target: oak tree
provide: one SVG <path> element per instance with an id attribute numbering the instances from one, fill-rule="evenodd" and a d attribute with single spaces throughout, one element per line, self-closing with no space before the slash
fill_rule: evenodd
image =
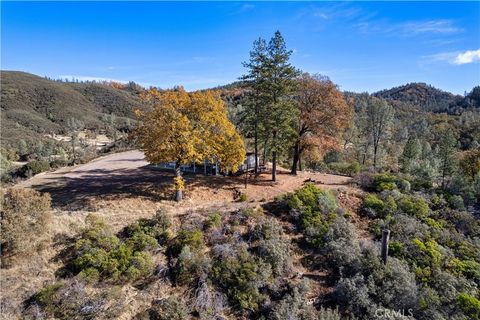
<path id="1" fill-rule="evenodd" d="M 366 116 L 368 132 L 373 146 L 373 167 L 377 169 L 378 159 L 378 154 L 381 147 L 382 142 L 387 138 L 391 127 L 394 114 L 394 110 L 385 100 L 374 97 L 369 97 L 366 109 Z"/>
<path id="2" fill-rule="evenodd" d="M 337 147 L 343 131 L 347 128 L 351 121 L 352 113 L 352 109 L 346 102 L 342 94 L 334 83 L 327 77 L 305 73 L 298 79 L 298 91 L 297 96 L 299 113 L 297 121 L 297 138 L 294 144 L 293 151 L 293 162 L 291 171 L 292 175 L 297 173 L 297 166 L 300 162 L 301 156 L 303 152 L 309 149 L 317 149 L 317 152 L 322 153 L 326 150 Z"/>
<path id="3" fill-rule="evenodd" d="M 137 115 L 142 122 L 140 126 L 134 131 L 134 135 L 139 139 L 148 161 L 155 163 L 175 162 L 175 169 L 176 175 L 175 179 L 176 201 L 181 201 L 183 196 L 184 181 L 181 175 L 181 165 L 208 160 L 216 163 L 224 170 L 236 171 L 245 158 L 245 151 L 242 138 L 228 118 L 225 105 L 218 92 L 210 91 L 188 93 L 182 88 L 177 88 L 173 90 L 161 91 L 152 88 L 142 96 L 152 104 L 152 109 L 148 111 L 137 111 Z"/>

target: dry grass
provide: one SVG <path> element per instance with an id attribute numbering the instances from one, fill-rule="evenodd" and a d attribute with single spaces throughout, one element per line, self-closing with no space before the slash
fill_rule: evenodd
<path id="1" fill-rule="evenodd" d="M 19 260 L 12 269 L 0 269 L 1 287 L 2 319 L 19 318 L 23 302 L 44 286 L 56 282 L 55 272 L 63 265 L 54 259 L 57 254 L 68 245 L 84 225 L 84 219 L 90 213 L 94 213 L 104 219 L 117 231 L 141 218 L 153 217 L 156 211 L 162 208 L 173 217 L 176 225 L 182 220 L 192 218 L 192 213 L 203 215 L 213 212 L 225 212 L 248 206 L 255 207 L 272 200 L 277 196 L 301 187 L 307 179 L 320 187 L 336 190 L 340 204 L 351 212 L 353 222 L 359 225 L 360 234 L 369 234 L 363 228 L 362 219 L 356 214 L 361 203 L 357 196 L 361 192 L 349 185 L 350 178 L 339 176 L 305 172 L 301 172 L 296 176 L 289 175 L 286 170 L 281 169 L 276 183 L 270 182 L 270 175 L 266 173 L 261 175 L 256 179 L 250 179 L 246 190 L 243 177 L 206 177 L 199 175 L 186 175 L 187 187 L 185 192 L 186 198 L 181 204 L 168 200 L 172 173 L 155 171 L 145 168 L 139 153 L 131 151 L 105 157 L 85 165 L 33 178 L 18 187 L 34 187 L 40 189 L 48 183 L 54 202 L 54 218 L 49 234 L 52 245 L 41 251 Z M 129 285 L 122 286 L 120 294 L 124 308 L 118 319 L 131 319 L 138 311 L 146 308 L 155 299 L 171 295 L 181 295 L 178 288 L 171 287 L 159 280 L 155 280 L 145 288 L 139 289 Z M 247 202 L 235 202 L 232 197 L 236 188 L 247 195 Z M 320 283 L 314 287 L 315 293 L 325 289 Z M 310 276 L 322 278 L 324 274 L 313 274 Z"/>

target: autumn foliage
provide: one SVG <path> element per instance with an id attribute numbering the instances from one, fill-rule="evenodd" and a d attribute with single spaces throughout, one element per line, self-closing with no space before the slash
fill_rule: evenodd
<path id="1" fill-rule="evenodd" d="M 190 164 L 194 162 L 202 162 L 206 159 L 216 163 L 224 170 L 236 171 L 245 158 L 245 151 L 243 141 L 233 124 L 229 121 L 225 104 L 216 91 L 207 91 L 188 93 L 182 88 L 177 88 L 173 90 L 162 91 L 152 89 L 143 94 L 143 98 L 152 104 L 152 110 L 145 112 L 137 111 L 138 116 L 142 123 L 133 134 L 139 139 L 148 161 L 155 163 L 176 162 L 177 176 L 175 185 L 178 193 L 180 184 L 180 165 Z"/>
<path id="2" fill-rule="evenodd" d="M 300 161 L 300 156 L 305 152 L 321 154 L 330 149 L 337 147 L 340 141 L 341 134 L 349 125 L 351 121 L 353 111 L 350 105 L 346 103 L 343 95 L 332 81 L 326 77 L 305 73 L 298 79 L 298 104 L 299 114 L 297 130 L 297 139 L 294 146 L 294 157 L 292 167 L 292 173 L 295 174 L 297 169 L 297 165 Z"/>

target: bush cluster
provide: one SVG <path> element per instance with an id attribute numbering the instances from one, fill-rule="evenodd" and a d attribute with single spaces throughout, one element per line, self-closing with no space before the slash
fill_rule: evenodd
<path id="1" fill-rule="evenodd" d="M 18 255 L 25 255 L 42 248 L 48 238 L 49 224 L 52 220 L 51 207 L 51 200 L 49 194 L 39 192 L 31 189 L 13 188 L 4 190 L 0 195 L 1 199 L 0 242 L 2 265 L 8 263 L 10 259 Z"/>
<path id="2" fill-rule="evenodd" d="M 361 165 L 357 162 L 345 163 L 347 162 L 331 162 L 333 163 L 328 163 L 328 167 L 330 172 L 334 174 L 337 174 L 349 176 L 353 176 L 361 171 Z"/>
<path id="3" fill-rule="evenodd" d="M 86 219 L 87 226 L 74 246 L 74 257 L 73 265 L 79 273 L 80 277 L 92 282 L 100 280 L 110 280 L 116 282 L 121 282 L 134 281 L 151 273 L 153 269 L 153 261 L 150 253 L 144 250 L 152 249 L 159 245 L 157 240 L 148 233 L 137 225 L 129 229 L 128 239 L 120 239 L 104 221 L 98 217 L 90 214 Z"/>
<path id="4" fill-rule="evenodd" d="M 42 172 L 49 171 L 51 168 L 50 163 L 47 161 L 38 160 L 34 160 L 29 162 L 22 167 L 20 171 L 23 177 L 29 177 L 33 176 Z"/>
<path id="5" fill-rule="evenodd" d="M 334 194 L 328 190 L 322 190 L 316 187 L 312 184 L 308 184 L 295 192 L 285 195 L 283 200 L 287 205 L 292 216 L 300 228 L 307 236 L 308 241 L 315 246 L 321 247 L 323 243 L 323 237 L 328 229 L 329 223 L 337 216 L 338 210 L 338 206 Z"/>
<path id="6" fill-rule="evenodd" d="M 106 288 L 100 292 L 92 293 L 85 282 L 79 279 L 74 278 L 48 285 L 32 296 L 29 300 L 23 315 L 23 319 L 44 319 L 48 318 L 63 319 L 109 319 L 114 318 L 123 310 L 124 306 L 122 297 L 118 288 L 114 287 L 110 289 Z"/>
<path id="7" fill-rule="evenodd" d="M 400 193 L 399 190 L 381 187 L 373 190 L 379 192 L 364 196 L 363 211 L 370 219 L 371 230 L 379 237 L 382 228 L 387 227 L 391 230 L 391 239 L 389 247 L 390 261 L 400 261 L 412 276 L 416 297 L 411 305 L 416 319 L 468 319 L 476 317 L 476 300 L 479 295 L 480 276 L 480 244 L 478 240 L 480 222 L 466 210 L 460 197 L 443 190 L 424 191 L 411 194 Z M 354 314 L 363 315 L 368 313 L 368 306 L 377 304 L 354 292 L 373 289 L 379 290 L 380 286 L 376 281 L 370 282 L 368 274 L 362 272 L 361 277 L 357 273 L 356 277 L 340 283 L 340 304 L 350 304 Z M 342 267 L 342 277 L 352 274 L 352 268 Z M 366 263 L 372 264 L 374 260 L 370 259 L 360 259 L 363 263 L 353 265 L 357 266 Z M 368 301 L 356 307 L 355 301 Z M 341 257 L 341 253 L 335 252 L 334 256 Z M 382 182 L 392 181 L 381 178 Z M 389 306 L 383 302 L 381 306 Z M 347 245 L 341 243 L 338 247 Z M 332 247 L 327 243 L 326 248 Z M 370 185 L 374 183 L 372 178 Z M 345 292 L 351 293 L 345 296 Z"/>

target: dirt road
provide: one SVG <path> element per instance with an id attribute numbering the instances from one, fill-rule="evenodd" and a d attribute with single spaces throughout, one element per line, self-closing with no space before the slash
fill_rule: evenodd
<path id="1" fill-rule="evenodd" d="M 160 200 L 170 200 L 173 173 L 155 170 L 150 168 L 141 151 L 128 151 L 101 157 L 89 163 L 38 175 L 17 185 L 17 187 L 29 187 L 48 192 L 52 195 L 53 204 L 58 206 L 75 203 L 80 206 L 87 206 L 92 199 L 139 198 L 148 198 L 155 201 Z M 233 190 L 238 189 L 247 193 L 249 201 L 267 201 L 280 194 L 291 191 L 302 186 L 306 179 L 311 179 L 317 184 L 325 188 L 344 189 L 351 189 L 348 185 L 351 178 L 342 176 L 305 172 L 301 172 L 296 176 L 289 175 L 286 170 L 280 169 L 277 182 L 271 183 L 269 174 L 262 174 L 259 178 L 250 180 L 246 190 L 243 177 L 204 176 L 200 174 L 185 174 L 187 184 L 186 193 L 187 198 L 198 203 L 205 203 L 216 200 L 225 201 L 232 201 Z"/>

